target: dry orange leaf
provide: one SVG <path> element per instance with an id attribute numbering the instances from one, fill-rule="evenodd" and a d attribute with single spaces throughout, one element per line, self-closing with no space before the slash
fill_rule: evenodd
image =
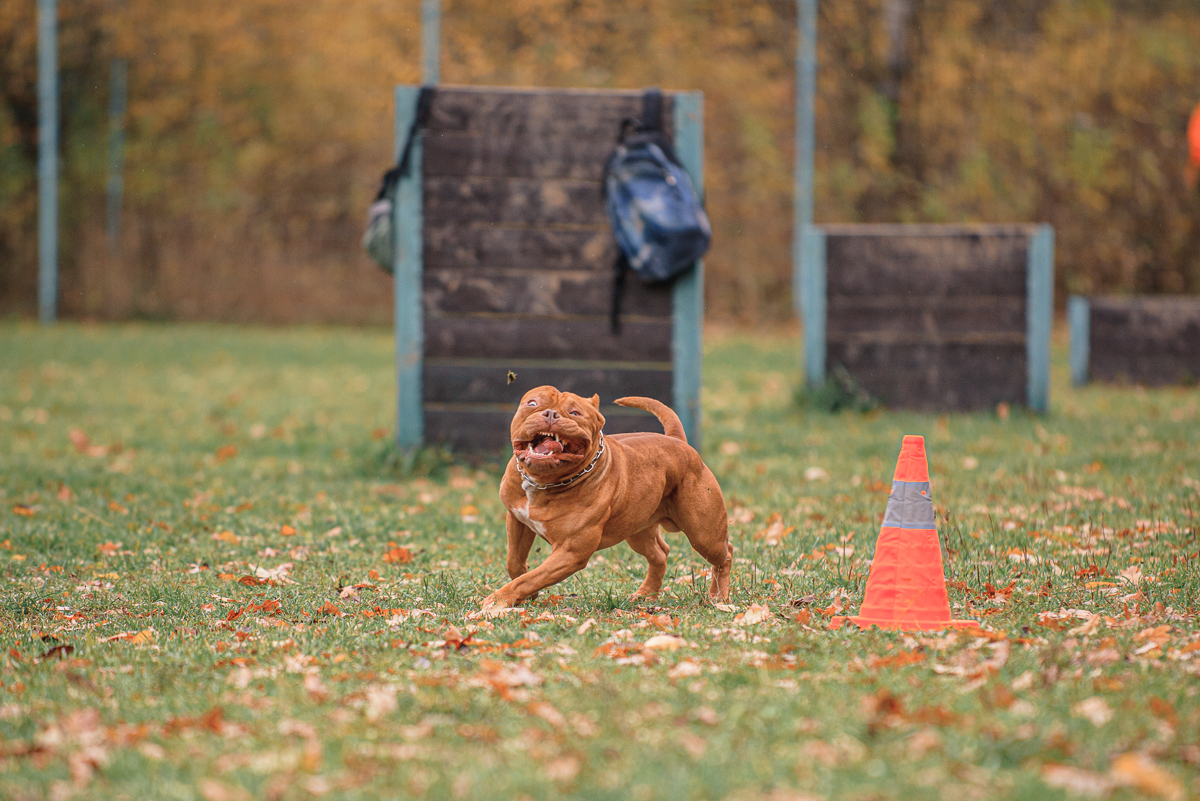
<path id="1" fill-rule="evenodd" d="M 222 541 L 232 545 L 236 545 L 239 544 L 240 540 L 232 531 L 227 530 L 223 530 L 212 535 L 212 540 Z"/>
<path id="2" fill-rule="evenodd" d="M 13 506 L 12 511 L 16 514 L 21 516 L 32 517 L 36 511 L 29 506 L 22 504 L 17 504 Z"/>
<path id="3" fill-rule="evenodd" d="M 383 555 L 383 561 L 387 563 L 398 564 L 403 564 L 411 562 L 413 557 L 411 553 L 407 548 L 401 547 L 394 547 Z"/>
<path id="4" fill-rule="evenodd" d="M 224 461 L 237 455 L 238 451 L 237 447 L 231 444 L 227 444 L 220 447 L 216 452 L 216 457 L 218 461 Z"/>
<path id="5" fill-rule="evenodd" d="M 368 572 L 368 578 L 372 580 L 377 581 L 381 578 L 379 573 L 374 569 L 370 569 Z"/>
<path id="6" fill-rule="evenodd" d="M 292 536 L 296 535 L 297 531 L 293 526 L 285 524 L 281 527 L 280 534 L 282 536 Z"/>
<path id="7" fill-rule="evenodd" d="M 327 601 L 317 610 L 317 614 L 324 614 L 336 616 L 343 616 L 344 613 L 336 606 Z"/>

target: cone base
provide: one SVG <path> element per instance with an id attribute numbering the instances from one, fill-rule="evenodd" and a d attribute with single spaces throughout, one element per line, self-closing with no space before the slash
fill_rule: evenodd
<path id="1" fill-rule="evenodd" d="M 978 627 L 978 621 L 968 620 L 924 621 L 885 619 L 876 619 L 857 616 L 836 616 L 831 619 L 829 628 L 835 630 L 841 628 L 846 621 L 852 623 L 865 630 L 873 625 L 883 629 L 910 631 L 932 631 L 950 628 L 959 628 Z"/>

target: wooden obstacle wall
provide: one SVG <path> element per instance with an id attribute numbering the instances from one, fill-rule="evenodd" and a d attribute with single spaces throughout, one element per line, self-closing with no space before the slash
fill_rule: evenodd
<path id="1" fill-rule="evenodd" d="M 1181 383 L 1195 384 L 1200 378 L 1200 297 L 1178 296 L 1092 297 L 1072 296 L 1068 301 L 1072 378 L 1076 385 L 1086 384 L 1089 380 L 1132 383 L 1154 386 Z"/>
<path id="2" fill-rule="evenodd" d="M 809 384 L 818 383 L 828 371 L 842 366 L 862 389 L 889 407 L 933 411 L 950 411 L 992 408 L 1003 401 L 1045 411 L 1048 390 L 1049 340 L 1053 298 L 1053 231 L 1047 226 L 824 225 L 807 234 L 801 280 L 805 293 L 805 330 Z"/>
<path id="3" fill-rule="evenodd" d="M 401 445 L 444 444 L 463 450 L 498 449 L 508 444 L 508 428 L 518 400 L 529 388 L 548 383 L 585 396 L 600 393 L 609 432 L 662 429 L 651 416 L 610 404 L 622 395 L 645 395 L 674 406 L 694 443 L 698 444 L 702 271 L 666 287 L 647 287 L 630 274 L 623 293 L 621 332 L 613 334 L 609 320 L 616 248 L 601 197 L 602 172 L 624 118 L 641 116 L 641 92 L 516 90 L 438 86 L 411 180 L 402 181 L 397 211 L 398 242 L 396 291 L 399 393 L 398 440 Z M 664 122 L 686 167 L 701 185 L 701 99 L 698 93 L 664 96 Z M 397 140 L 402 145 L 415 107 L 417 87 L 397 88 Z"/>

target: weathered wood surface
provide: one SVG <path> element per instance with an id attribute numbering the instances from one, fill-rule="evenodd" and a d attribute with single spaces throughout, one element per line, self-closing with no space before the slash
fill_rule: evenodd
<path id="1" fill-rule="evenodd" d="M 616 398 L 631 395 L 655 398 L 669 405 L 672 391 L 672 377 L 670 364 L 602 362 L 550 363 L 532 363 L 513 360 L 446 361 L 427 360 L 424 367 L 425 396 L 428 402 L 453 403 L 508 403 L 514 408 L 526 391 L 546 384 L 586 397 L 599 394 L 602 403 L 609 403 Z M 508 373 L 515 373 L 515 379 L 509 384 Z"/>
<path id="2" fill-rule="evenodd" d="M 487 224 L 515 226 L 593 226 L 608 225 L 608 219 L 599 194 L 599 183 L 572 179 L 484 178 L 479 177 L 457 178 L 425 177 L 424 206 L 427 226 L 452 223 L 456 226 Z"/>
<path id="3" fill-rule="evenodd" d="M 602 314 L 611 304 L 614 278 L 611 272 L 562 271 L 528 268 L 520 271 L 496 271 L 426 270 L 424 277 L 424 301 L 426 312 L 503 313 L 560 317 Z M 670 318 L 671 313 L 671 286 L 648 286 L 631 276 L 626 281 L 621 303 L 622 317 L 634 316 Z"/>
<path id="4" fill-rule="evenodd" d="M 424 364 L 425 440 L 472 450 L 505 446 L 514 406 L 526 389 L 546 383 L 587 396 L 598 392 L 605 402 L 624 395 L 646 395 L 670 403 L 672 394 L 672 294 L 670 288 L 647 287 L 631 274 L 622 296 L 622 332 L 614 336 L 609 322 L 616 248 L 603 205 L 601 180 L 604 164 L 614 148 L 622 119 L 641 116 L 641 92 L 545 91 L 438 87 L 424 139 Z M 614 408 L 607 430 L 660 430 L 652 417 Z M 665 96 L 664 125 L 671 131 L 673 100 Z M 518 375 L 511 386 L 505 381 L 509 369 Z"/>
<path id="5" fill-rule="evenodd" d="M 457 87 L 438 87 L 426 136 L 426 177 L 490 176 L 507 178 L 568 179 L 591 181 L 598 187 L 605 161 L 612 151 L 623 119 L 641 116 L 641 93 L 602 91 L 530 91 Z M 664 95 L 664 126 L 671 134 L 672 98 Z"/>
<path id="6" fill-rule="evenodd" d="M 1200 379 L 1200 297 L 1089 297 L 1091 311 L 1089 375 L 1094 380 L 1124 382 L 1152 385 L 1195 382 Z"/>
<path id="7" fill-rule="evenodd" d="M 431 316 L 426 317 L 425 336 L 425 358 L 559 359 L 671 362 L 671 322 L 667 320 L 647 321 L 623 317 L 620 335 L 613 334 L 607 318 L 558 319 L 476 315 L 468 316 Z"/>
<path id="8" fill-rule="evenodd" d="M 1027 246 L 1032 226 L 986 226 L 942 230 L 942 226 L 821 226 L 826 235 L 827 284 L 829 296 L 924 297 L 1002 296 L 1025 298 Z"/>
<path id="9" fill-rule="evenodd" d="M 587 270 L 611 274 L 617 250 L 608 222 L 574 226 L 527 226 L 478 222 L 472 225 L 462 225 L 452 221 L 437 226 L 427 225 L 425 229 L 424 259 L 426 270 L 533 268 L 540 270 Z"/>
<path id="10" fill-rule="evenodd" d="M 516 407 L 481 404 L 438 404 L 426 403 L 424 423 L 427 441 L 448 446 L 456 450 L 471 451 L 512 449 L 509 438 L 510 424 Z M 610 405 L 600 408 L 606 419 L 605 435 L 641 431 L 662 433 L 662 427 L 656 418 L 649 414 L 635 410 Z"/>
<path id="11" fill-rule="evenodd" d="M 827 341 L 831 342 L 861 338 L 904 338 L 937 341 L 987 338 L 1025 341 L 1025 305 L 1022 298 L 988 296 L 948 298 L 933 296 L 893 296 L 876 297 L 862 296 L 840 296 L 828 298 Z"/>
<path id="12" fill-rule="evenodd" d="M 1024 404 L 1028 380 L 1026 297 L 1029 243 L 1035 226 L 965 226 L 823 225 L 827 278 L 826 336 L 828 368 L 840 363 L 868 393 L 891 406 L 925 410 L 965 410 L 992 407 L 1001 402 Z"/>
<path id="13" fill-rule="evenodd" d="M 1012 404 L 1024 404 L 1027 380 L 1025 343 L 965 343 L 940 345 L 916 342 L 894 344 L 879 342 L 861 343 L 831 343 L 828 352 L 829 365 L 842 364 L 864 390 L 887 405 L 923 411 L 939 411 L 990 408 L 1002 401 Z"/>

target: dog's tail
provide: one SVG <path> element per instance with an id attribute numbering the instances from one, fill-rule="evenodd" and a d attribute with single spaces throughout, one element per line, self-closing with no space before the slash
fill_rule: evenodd
<path id="1" fill-rule="evenodd" d="M 682 441 L 686 444 L 687 438 L 682 423 L 674 411 L 663 403 L 647 397 L 632 396 L 618 399 L 613 402 L 617 405 L 640 409 L 654 414 L 663 426 L 665 435 Z"/>

